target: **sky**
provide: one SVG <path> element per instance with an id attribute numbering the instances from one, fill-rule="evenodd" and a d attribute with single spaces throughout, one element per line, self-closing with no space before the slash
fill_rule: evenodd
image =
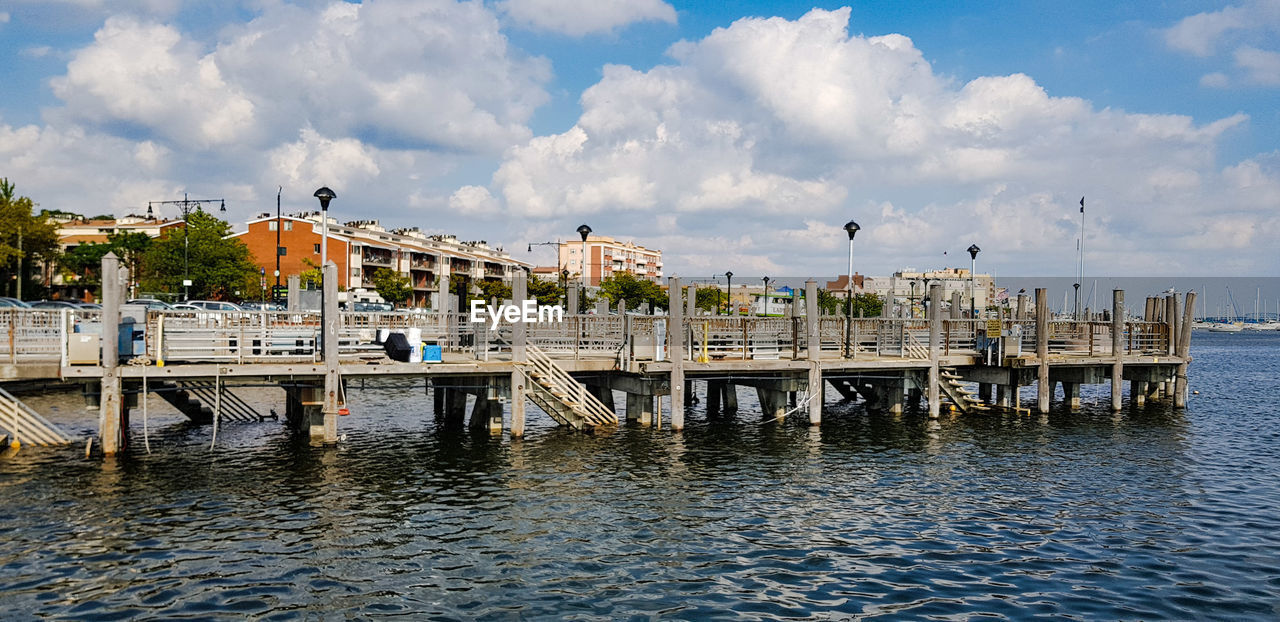
<path id="1" fill-rule="evenodd" d="M 967 247 L 979 245 L 978 271 L 1013 276 L 1071 276 L 1076 272 L 1083 196 L 1087 276 L 1280 276 L 1280 0 L 1105 2 L 1032 1 L 856 3 L 619 0 L 369 1 L 0 0 L 0 173 L 41 206 L 90 215 L 144 213 L 148 201 L 221 197 L 234 224 L 273 210 L 279 192 L 285 213 L 316 209 L 315 188 L 333 188 L 332 216 L 485 240 L 535 264 L 554 264 L 554 248 L 529 243 L 576 239 L 576 227 L 663 250 L 666 275 L 828 276 L 845 272 L 849 242 L 842 225 L 856 220 L 855 271 L 871 274 L 968 265 Z"/>

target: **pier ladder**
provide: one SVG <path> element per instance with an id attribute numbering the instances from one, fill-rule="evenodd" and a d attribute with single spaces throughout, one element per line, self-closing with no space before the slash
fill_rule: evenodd
<path id="1" fill-rule="evenodd" d="M 529 380 L 527 396 L 557 422 L 578 429 L 597 426 L 616 425 L 618 421 L 617 415 L 587 390 L 586 386 L 576 380 L 542 351 L 532 344 L 526 344 L 526 350 L 528 362 L 516 365 Z"/>
<path id="2" fill-rule="evenodd" d="M 960 381 L 961 377 L 954 368 L 942 367 L 939 371 L 939 388 L 962 412 L 967 414 L 975 412 L 988 411 L 990 407 L 974 396 L 972 392 L 965 388 Z"/>
<path id="3" fill-rule="evenodd" d="M 7 391 L 0 389 L 0 428 L 6 431 L 9 438 L 17 441 L 39 445 L 58 445 L 71 443 L 70 437 Z"/>

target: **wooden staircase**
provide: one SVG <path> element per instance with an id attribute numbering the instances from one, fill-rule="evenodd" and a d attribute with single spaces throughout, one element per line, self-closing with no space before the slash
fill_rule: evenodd
<path id="1" fill-rule="evenodd" d="M 578 429 L 618 424 L 617 415 L 587 390 L 586 386 L 574 379 L 536 346 L 529 343 L 526 347 L 527 362 L 516 365 L 529 381 L 527 395 L 535 404 L 560 424 Z"/>
<path id="2" fill-rule="evenodd" d="M 208 382 L 181 381 L 157 383 L 159 396 L 194 422 L 201 424 L 211 423 L 214 415 L 213 409 L 218 400 L 216 384 Z M 221 413 L 222 421 L 258 422 L 267 418 L 232 392 L 222 388 Z"/>
<path id="3" fill-rule="evenodd" d="M 990 407 L 974 396 L 972 392 L 965 388 L 960 381 L 961 376 L 957 374 L 955 368 L 943 367 L 939 369 L 939 387 L 943 394 L 965 414 L 989 411 Z"/>
<path id="4" fill-rule="evenodd" d="M 19 442 L 45 446 L 52 445 L 71 444 L 70 437 L 7 391 L 0 389 L 0 430 L 6 431 L 8 439 Z"/>

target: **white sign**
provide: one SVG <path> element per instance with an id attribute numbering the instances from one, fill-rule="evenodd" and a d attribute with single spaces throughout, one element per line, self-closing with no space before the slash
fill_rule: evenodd
<path id="1" fill-rule="evenodd" d="M 192 280 L 188 279 L 184 279 L 183 282 L 183 286 L 191 286 L 192 284 Z"/>
<path id="2" fill-rule="evenodd" d="M 563 322 L 563 308 L 559 305 L 539 305 L 533 300 L 525 300 L 522 305 L 486 305 L 480 300 L 471 300 L 470 321 L 474 323 L 484 323 L 486 314 L 491 321 L 491 329 L 496 330 L 502 319 L 509 323 Z"/>

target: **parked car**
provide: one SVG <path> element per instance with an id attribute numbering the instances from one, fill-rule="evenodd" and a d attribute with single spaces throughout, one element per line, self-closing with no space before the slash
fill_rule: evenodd
<path id="1" fill-rule="evenodd" d="M 75 303 L 77 307 L 81 309 L 88 310 L 101 310 L 102 306 L 97 303 L 82 303 Z"/>
<path id="2" fill-rule="evenodd" d="M 148 310 L 172 310 L 174 306 L 166 302 L 156 299 L 141 298 L 128 300 L 126 304 L 136 304 L 145 305 Z"/>
<path id="3" fill-rule="evenodd" d="M 215 311 L 243 311 L 243 308 L 233 303 L 220 301 L 192 300 L 187 303 L 204 310 Z"/>
<path id="4" fill-rule="evenodd" d="M 389 312 L 394 310 L 394 306 L 388 303 L 364 302 L 358 301 L 352 304 L 352 310 L 358 312 Z"/>
<path id="5" fill-rule="evenodd" d="M 30 304 L 16 298 L 8 297 L 0 297 L 0 308 L 31 308 Z"/>
<path id="6" fill-rule="evenodd" d="M 41 300 L 31 304 L 31 308 L 42 309 L 64 309 L 78 310 L 82 308 L 79 303 L 60 300 Z"/>
<path id="7" fill-rule="evenodd" d="M 178 304 L 172 305 L 172 310 L 179 311 L 202 311 L 205 309 L 191 304 L 183 303 Z"/>

